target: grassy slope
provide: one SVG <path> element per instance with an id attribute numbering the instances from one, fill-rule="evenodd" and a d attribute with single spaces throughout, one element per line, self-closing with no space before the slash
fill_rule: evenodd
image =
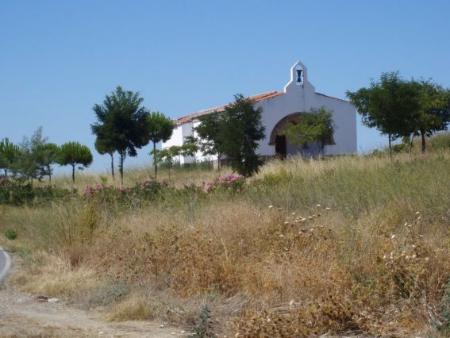
<path id="1" fill-rule="evenodd" d="M 66 298 L 83 306 L 105 306 L 109 317 L 115 320 L 133 318 L 142 319 L 158 317 L 174 322 L 193 324 L 202 303 L 207 303 L 213 311 L 213 317 L 219 319 L 216 330 L 237 331 L 243 336 L 254 337 L 259 331 L 274 336 L 308 336 L 315 333 L 361 331 L 377 334 L 396 334 L 402 336 L 429 330 L 433 323 L 444 320 L 441 309 L 443 295 L 450 276 L 450 152 L 438 152 L 423 156 L 396 155 L 392 162 L 386 157 L 345 157 L 319 161 L 304 161 L 297 159 L 267 164 L 242 192 L 235 194 L 224 192 L 205 196 L 194 193 L 170 195 L 168 199 L 137 209 L 126 209 L 75 201 L 36 208 L 0 207 L 0 230 L 13 226 L 20 236 L 13 245 L 26 259 L 27 272 L 16 277 L 16 281 L 29 291 Z M 196 170 L 175 173 L 175 184 L 196 183 L 213 178 L 218 173 Z M 128 179 L 130 183 L 145 178 L 145 171 L 137 171 Z"/>

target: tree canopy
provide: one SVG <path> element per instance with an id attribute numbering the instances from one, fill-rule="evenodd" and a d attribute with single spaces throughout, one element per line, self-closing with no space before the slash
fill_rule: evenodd
<path id="1" fill-rule="evenodd" d="M 416 81 L 412 80 L 411 84 L 417 92 L 417 96 L 419 100 L 419 104 L 411 119 L 407 121 L 410 128 L 409 132 L 415 135 L 420 135 L 422 143 L 422 152 L 424 152 L 426 148 L 426 136 L 428 137 L 432 135 L 437 131 L 446 130 L 450 121 L 450 91 L 444 89 L 440 86 L 430 81 Z"/>
<path id="2" fill-rule="evenodd" d="M 19 147 L 11 142 L 10 142 L 8 138 L 3 138 L 0 142 L 0 169 L 3 169 L 5 177 L 6 176 L 8 176 L 8 172 L 12 169 L 20 153 L 20 151 Z"/>
<path id="3" fill-rule="evenodd" d="M 72 181 L 75 182 L 75 171 L 77 165 L 81 169 L 87 167 L 92 163 L 93 159 L 92 153 L 88 147 L 77 142 L 68 142 L 61 145 L 58 158 L 58 163 L 63 166 L 68 165 L 72 166 Z"/>
<path id="4" fill-rule="evenodd" d="M 159 112 L 152 112 L 146 116 L 147 122 L 147 135 L 149 139 L 153 144 L 153 149 L 152 153 L 156 155 L 156 144 L 160 142 L 164 142 L 170 139 L 174 128 L 174 124 L 172 120 L 163 114 Z M 158 161 L 154 159 L 153 163 L 154 165 L 154 170 L 155 180 L 157 177 L 157 169 Z"/>
<path id="5" fill-rule="evenodd" d="M 249 176 L 258 170 L 258 168 L 262 162 L 256 152 L 258 145 L 258 141 L 265 137 L 265 129 L 261 121 L 261 109 L 256 109 L 250 99 L 245 97 L 240 94 L 236 94 L 234 102 L 226 107 L 224 112 L 220 114 L 219 131 L 218 137 L 219 141 L 218 145 L 221 151 L 228 159 L 233 169 L 245 176 Z"/>
<path id="6" fill-rule="evenodd" d="M 317 110 L 312 108 L 311 112 L 301 114 L 299 123 L 295 124 L 291 124 L 286 128 L 285 133 L 291 143 L 299 145 L 302 145 L 315 142 L 319 142 L 322 151 L 325 145 L 334 143 L 333 138 L 334 130 L 331 112 L 323 107 Z"/>
<path id="7" fill-rule="evenodd" d="M 446 129 L 450 120 L 450 96 L 448 91 L 430 81 L 403 80 L 397 72 L 382 74 L 379 81 L 374 82 L 367 88 L 362 88 L 354 92 L 347 92 L 347 96 L 356 107 L 365 125 L 376 128 L 389 137 L 389 146 L 391 150 L 391 141 L 402 136 L 408 138 L 415 135 L 422 135 L 422 151 L 425 151 L 425 137 L 430 136 L 437 131 Z"/>
<path id="8" fill-rule="evenodd" d="M 56 144 L 52 143 L 45 143 L 38 145 L 35 149 L 35 157 L 39 166 L 40 174 L 42 176 L 48 176 L 50 183 L 53 173 L 53 169 L 52 165 L 58 162 L 59 155 L 60 149 Z"/>
<path id="9" fill-rule="evenodd" d="M 223 140 L 221 138 L 221 118 L 220 113 L 213 113 L 204 116 L 200 118 L 200 123 L 196 128 L 195 126 L 195 131 L 199 139 L 197 143 L 199 148 L 203 154 L 208 155 L 217 155 L 218 167 L 219 169 L 222 155 L 222 144 Z"/>
<path id="10" fill-rule="evenodd" d="M 98 121 L 91 126 L 93 132 L 99 141 L 101 151 L 108 149 L 110 154 L 112 149 L 118 152 L 119 156 L 119 170 L 122 184 L 123 182 L 123 169 L 126 156 L 137 156 L 136 150 L 146 145 L 149 140 L 148 136 L 147 119 L 148 113 L 142 105 L 143 99 L 137 92 L 127 91 L 119 86 L 113 92 L 106 96 L 102 104 L 96 104 L 93 108 Z"/>

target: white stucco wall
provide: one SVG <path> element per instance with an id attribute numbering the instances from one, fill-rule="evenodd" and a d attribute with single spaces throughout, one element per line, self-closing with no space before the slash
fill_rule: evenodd
<path id="1" fill-rule="evenodd" d="M 308 80 L 308 73 L 306 67 L 300 62 L 298 62 L 291 67 L 290 73 L 291 79 L 285 87 L 280 95 L 257 102 L 254 106 L 262 109 L 262 122 L 265 127 L 265 138 L 259 143 L 258 154 L 265 156 L 271 156 L 275 155 L 275 146 L 269 144 L 271 132 L 278 122 L 286 116 L 296 113 L 308 112 L 312 109 L 317 109 L 324 107 L 332 112 L 335 132 L 334 137 L 335 145 L 326 146 L 324 151 L 326 155 L 352 154 L 357 152 L 356 125 L 356 109 L 349 102 L 317 93 L 312 85 Z M 163 148 L 173 145 L 182 145 L 185 137 L 195 134 L 192 129 L 199 124 L 198 119 L 179 126 L 175 129 L 171 139 L 163 144 Z M 199 152 L 196 156 L 195 160 L 199 161 L 208 160 L 215 160 L 215 157 L 205 156 Z M 193 161 L 193 158 L 182 158 L 179 163 L 188 163 Z M 302 77 L 298 77 L 298 70 L 301 70 Z"/>

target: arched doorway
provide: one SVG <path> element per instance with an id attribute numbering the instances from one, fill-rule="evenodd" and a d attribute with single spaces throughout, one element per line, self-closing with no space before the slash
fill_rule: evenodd
<path id="1" fill-rule="evenodd" d="M 286 136 L 284 135 L 276 135 L 275 138 L 275 152 L 279 158 L 284 159 L 287 155 L 287 143 Z"/>
<path id="2" fill-rule="evenodd" d="M 286 158 L 286 156 L 294 152 L 299 152 L 294 149 L 299 147 L 298 146 L 294 146 L 290 144 L 285 134 L 284 135 L 284 130 L 291 124 L 296 124 L 300 123 L 302 113 L 295 113 L 286 116 L 279 121 L 274 127 L 271 133 L 269 145 L 275 145 L 275 150 L 276 156 L 282 159 Z"/>

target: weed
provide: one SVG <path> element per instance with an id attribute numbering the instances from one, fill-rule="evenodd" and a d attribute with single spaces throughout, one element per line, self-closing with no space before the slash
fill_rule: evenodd
<path id="1" fill-rule="evenodd" d="M 8 240 L 15 240 L 17 238 L 17 234 L 16 230 L 9 228 L 10 229 L 6 229 L 4 234 L 5 236 Z"/>
<path id="2" fill-rule="evenodd" d="M 201 309 L 198 320 L 195 327 L 194 332 L 195 333 L 189 337 L 194 338 L 210 338 L 217 337 L 217 336 L 214 332 L 213 324 L 211 316 L 211 312 L 207 305 L 205 303 Z"/>

